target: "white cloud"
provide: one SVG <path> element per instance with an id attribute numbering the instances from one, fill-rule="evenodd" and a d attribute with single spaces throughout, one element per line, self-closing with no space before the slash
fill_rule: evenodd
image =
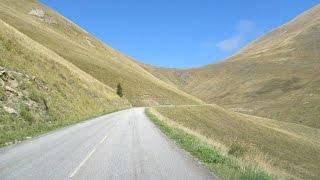
<path id="1" fill-rule="evenodd" d="M 230 51 L 235 50 L 239 48 L 245 43 L 247 34 L 251 33 L 255 31 L 256 31 L 256 26 L 254 22 L 247 20 L 240 20 L 235 26 L 236 34 L 233 36 L 220 41 L 215 44 L 216 47 L 223 51 Z"/>
<path id="2" fill-rule="evenodd" d="M 243 39 L 242 35 L 236 35 L 236 36 L 223 40 L 217 43 L 216 46 L 217 47 L 221 50 L 226 51 L 231 51 L 235 49 L 236 49 L 242 45 Z"/>

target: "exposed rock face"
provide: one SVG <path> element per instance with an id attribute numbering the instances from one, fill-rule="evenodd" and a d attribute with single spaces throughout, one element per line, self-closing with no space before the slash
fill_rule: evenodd
<path id="1" fill-rule="evenodd" d="M 30 11 L 29 14 L 32 15 L 42 18 L 46 15 L 45 14 L 43 10 L 41 9 L 34 9 Z"/>
<path id="2" fill-rule="evenodd" d="M 54 17 L 47 14 L 41 9 L 33 9 L 27 14 L 32 15 L 38 17 L 40 19 L 45 22 L 49 24 L 58 24 L 57 20 Z"/>
<path id="3" fill-rule="evenodd" d="M 14 89 L 9 86 L 5 86 L 5 90 L 9 91 L 10 92 L 14 93 L 18 95 L 19 93 Z"/>
<path id="4" fill-rule="evenodd" d="M 7 76 L 9 74 L 4 70 L 0 70 L 0 76 L 1 78 Z"/>
<path id="5" fill-rule="evenodd" d="M 3 108 L 7 113 L 12 114 L 17 114 L 17 111 L 12 108 L 4 106 L 3 107 Z"/>
<path id="6" fill-rule="evenodd" d="M 0 66 L 0 113 L 4 113 L 12 116 L 16 119 L 23 119 L 21 113 L 24 111 L 28 111 L 39 118 L 45 119 L 47 116 L 47 112 L 49 111 L 48 100 L 44 97 L 39 94 L 39 92 L 32 88 L 29 87 L 33 86 L 37 86 L 43 90 L 48 90 L 48 88 L 44 82 L 37 80 L 36 76 L 28 75 L 13 71 L 9 71 Z"/>

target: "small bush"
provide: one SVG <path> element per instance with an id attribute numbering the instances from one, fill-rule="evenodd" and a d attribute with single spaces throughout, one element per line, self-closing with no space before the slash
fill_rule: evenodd
<path id="1" fill-rule="evenodd" d="M 119 97 L 123 97 L 123 92 L 121 84 L 119 83 L 117 86 L 117 94 Z"/>

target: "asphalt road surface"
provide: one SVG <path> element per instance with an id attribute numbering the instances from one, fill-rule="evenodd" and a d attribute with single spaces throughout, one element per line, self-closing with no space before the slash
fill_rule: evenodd
<path id="1" fill-rule="evenodd" d="M 53 132 L 21 143 L 0 149 L 0 180 L 13 179 L 29 180 L 64 179 L 132 179 L 192 179 L 196 180 L 207 179 L 217 179 L 204 166 L 200 164 L 161 133 L 159 129 L 148 119 L 144 113 L 144 108 L 134 108 L 107 115 Z"/>

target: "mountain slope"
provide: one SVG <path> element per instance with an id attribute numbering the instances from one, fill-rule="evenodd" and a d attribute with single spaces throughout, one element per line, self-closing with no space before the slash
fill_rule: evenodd
<path id="1" fill-rule="evenodd" d="M 143 65 L 149 72 L 163 80 L 209 103 L 215 103 L 234 110 L 265 117 L 291 122 L 298 123 L 312 127 L 320 128 L 320 70 L 320 5 L 318 5 L 294 19 L 290 22 L 278 28 L 253 42 L 225 61 L 197 68 L 189 69 L 166 69 Z"/>
<path id="2" fill-rule="evenodd" d="M 127 100 L 119 98 L 113 90 L 79 69 L 58 55 L 29 38 L 1 20 L 0 21 L 0 123 L 0 146 L 17 141 L 29 136 L 33 136 L 59 127 L 74 123 L 89 117 L 129 107 L 131 106 Z"/>
<path id="3" fill-rule="evenodd" d="M 163 82 L 142 68 L 133 60 L 101 42 L 83 30 L 69 21 L 48 8 L 37 2 L 32 0 L 24 0 L 20 1 L 8 0 L 0 1 L 0 19 L 13 27 L 33 40 L 39 43 L 74 65 L 80 69 L 111 88 L 115 89 L 117 84 L 121 82 L 125 96 L 133 105 L 139 106 L 165 104 L 197 104 L 203 102 Z"/>
<path id="4" fill-rule="evenodd" d="M 143 106 L 163 104 L 201 104 L 202 101 L 158 79 L 141 67 L 133 60 L 101 42 L 79 27 L 50 9 L 34 0 L 0 0 L 0 146 L 7 145 L 25 138 L 30 137 L 98 115 L 133 106 Z M 122 85 L 125 97 L 121 98 L 117 96 L 115 90 L 118 83 Z"/>

